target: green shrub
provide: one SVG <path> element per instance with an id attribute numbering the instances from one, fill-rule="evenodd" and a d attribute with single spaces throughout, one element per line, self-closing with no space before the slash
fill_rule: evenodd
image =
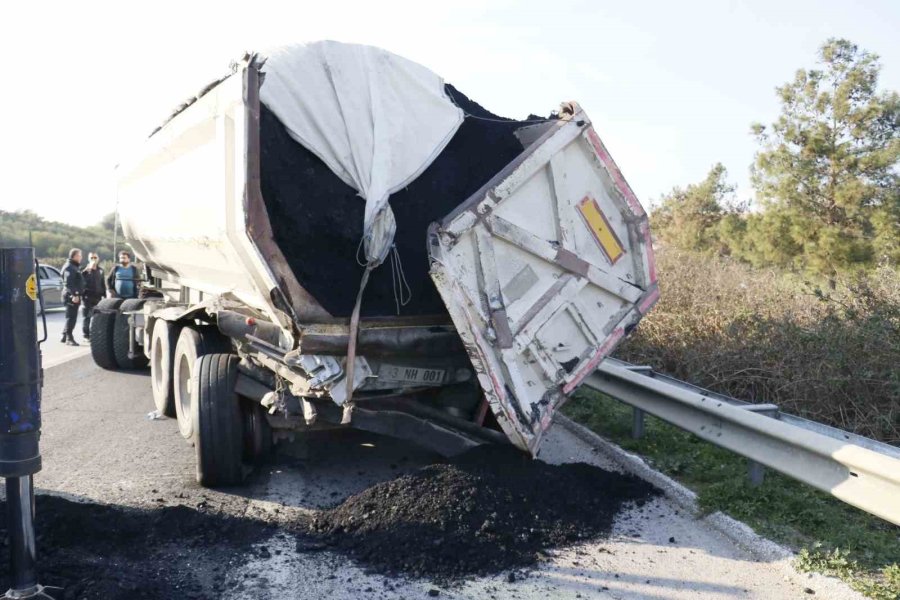
<path id="1" fill-rule="evenodd" d="M 834 289 L 823 289 L 797 275 L 773 269 L 756 269 L 728 258 L 681 251 L 666 247 L 657 254 L 662 299 L 617 352 L 617 356 L 630 362 L 650 365 L 658 370 L 695 384 L 748 401 L 776 403 L 784 410 L 890 443 L 900 442 L 900 271 L 885 266 L 865 275 L 836 280 Z"/>

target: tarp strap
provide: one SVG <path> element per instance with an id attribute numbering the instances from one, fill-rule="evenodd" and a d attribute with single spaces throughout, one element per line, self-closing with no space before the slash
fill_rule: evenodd
<path id="1" fill-rule="evenodd" d="M 358 293 L 352 314 L 350 324 L 349 340 L 345 374 L 347 389 L 347 397 L 345 401 L 342 419 L 342 424 L 349 424 L 353 405 L 352 401 L 354 389 L 354 380 L 356 352 L 358 334 L 362 299 L 370 274 L 376 265 L 368 264 L 364 272 L 360 284 Z"/>
<path id="2" fill-rule="evenodd" d="M 396 245 L 392 245 L 392 249 L 389 254 L 392 277 L 392 285 L 394 296 L 396 309 L 396 313 L 399 317 L 401 311 L 401 307 L 405 307 L 412 299 L 412 293 L 404 272 L 402 262 Z"/>

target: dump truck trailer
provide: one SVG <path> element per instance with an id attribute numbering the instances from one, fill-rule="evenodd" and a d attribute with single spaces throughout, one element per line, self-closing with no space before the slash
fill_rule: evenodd
<path id="1" fill-rule="evenodd" d="M 430 224 L 416 231 L 391 197 L 403 241 L 422 256 L 421 264 L 407 258 L 392 282 L 420 268 L 424 284 L 398 311 L 366 310 L 365 294 L 357 332 L 347 309 L 358 290 L 341 279 L 338 246 L 308 247 L 317 232 L 304 207 L 304 178 L 314 167 L 292 168 L 288 149 L 280 150 L 259 90 L 266 85 L 261 57 L 248 55 L 225 76 L 188 101 L 118 169 L 118 207 L 125 240 L 145 266 L 140 299 L 104 299 L 92 321 L 91 350 L 96 363 L 107 369 L 150 367 L 154 401 L 160 414 L 177 418 L 181 434 L 196 447 L 198 481 L 207 486 L 238 484 L 250 466 L 278 442 L 315 429 L 350 427 L 411 440 L 449 455 L 483 443 L 510 443 L 535 455 L 557 409 L 653 306 L 659 295 L 647 217 L 580 105 L 569 101 L 553 118 L 515 124 L 516 155 Z M 288 200 L 272 200 L 284 190 L 297 190 Z M 350 373 L 347 357 L 351 344 L 356 357 Z M 436 195 L 448 186 L 428 181 Z M 398 267 L 392 263 L 378 268 L 389 274 Z M 409 188 L 431 175 L 427 169 Z M 354 279 L 364 271 L 354 263 Z"/>

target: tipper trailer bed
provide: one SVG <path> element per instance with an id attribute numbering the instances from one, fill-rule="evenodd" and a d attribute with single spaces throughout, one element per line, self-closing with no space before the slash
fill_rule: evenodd
<path id="1" fill-rule="evenodd" d="M 398 238 L 420 240 L 424 262 L 404 261 L 405 269 L 425 269 L 429 291 L 418 290 L 400 316 L 364 309 L 357 340 L 352 399 L 348 398 L 346 359 L 351 330 L 345 304 L 319 301 L 302 270 L 304 260 L 335 261 L 330 247 L 304 247 L 264 195 L 262 183 L 273 179 L 264 169 L 277 163 L 283 175 L 285 155 L 304 153 L 301 146 L 265 159 L 260 148 L 278 148 L 262 136 L 278 134 L 260 99 L 262 61 L 250 55 L 228 76 L 203 91 L 150 137 L 137 154 L 119 167 L 119 212 L 127 242 L 147 268 L 140 300 L 104 299 L 91 328 L 92 352 L 97 363 L 106 368 L 150 366 L 154 398 L 159 412 L 178 419 L 180 432 L 197 447 L 198 480 L 205 485 L 238 484 L 252 460 L 266 453 L 273 442 L 315 428 L 348 426 L 417 441 L 449 455 L 484 442 L 510 443 L 535 454 L 557 408 L 656 302 L 658 291 L 647 217 L 579 105 L 567 102 L 556 118 L 508 127 L 520 143 L 520 152 L 424 230 L 398 230 Z M 296 205 L 302 208 L 312 166 L 272 194 L 294 189 Z M 435 169 L 425 171 L 409 188 L 444 190 Z M 357 294 L 334 269 L 337 294 Z M 357 199 L 334 195 L 334 206 Z M 279 197 L 282 211 L 291 198 Z"/>

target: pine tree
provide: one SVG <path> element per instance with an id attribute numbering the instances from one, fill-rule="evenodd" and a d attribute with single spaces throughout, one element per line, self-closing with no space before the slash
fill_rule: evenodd
<path id="1" fill-rule="evenodd" d="M 704 181 L 689 185 L 685 188 L 676 187 L 662 198 L 660 205 L 651 215 L 654 232 L 661 241 L 682 249 L 704 252 L 727 253 L 728 249 L 721 236 L 721 224 L 726 217 L 737 213 L 740 209 L 734 201 L 735 186 L 727 182 L 727 171 L 722 164 L 718 163 L 711 168 Z"/>
<path id="2" fill-rule="evenodd" d="M 770 127 L 757 124 L 752 127 L 761 145 L 753 169 L 753 181 L 766 216 L 748 221 L 745 242 L 776 264 L 787 264 L 832 276 L 837 272 L 883 263 L 900 264 L 900 96 L 894 91 L 877 92 L 880 67 L 878 57 L 843 39 L 829 39 L 819 50 L 821 69 L 799 70 L 793 81 L 777 89 L 783 111 Z M 778 227 L 766 227 L 764 222 L 776 223 Z"/>

